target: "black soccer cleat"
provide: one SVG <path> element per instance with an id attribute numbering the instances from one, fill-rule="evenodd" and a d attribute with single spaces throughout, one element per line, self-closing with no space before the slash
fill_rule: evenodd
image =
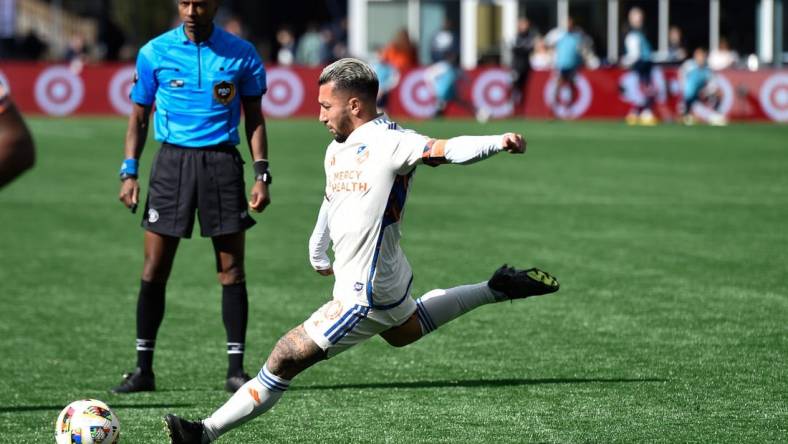
<path id="1" fill-rule="evenodd" d="M 227 392 L 234 393 L 239 389 L 247 382 L 252 379 L 246 372 L 228 377 L 224 387 Z"/>
<path id="2" fill-rule="evenodd" d="M 491 289 L 504 294 L 508 300 L 526 298 L 532 296 L 547 294 L 555 292 L 559 290 L 560 286 L 556 278 L 549 274 L 537 268 L 532 268 L 525 270 L 518 270 L 505 264 L 496 271 L 488 282 L 488 285 Z"/>
<path id="3" fill-rule="evenodd" d="M 164 418 L 165 425 L 170 439 L 170 444 L 202 444 L 202 438 L 204 427 L 201 421 L 190 421 L 180 418 L 173 414 L 167 414 Z"/>
<path id="4" fill-rule="evenodd" d="M 149 391 L 155 391 L 155 377 L 153 373 L 144 373 L 140 368 L 136 368 L 133 372 L 124 374 L 123 376 L 123 380 L 118 386 L 111 389 L 111 393 L 119 394 Z"/>

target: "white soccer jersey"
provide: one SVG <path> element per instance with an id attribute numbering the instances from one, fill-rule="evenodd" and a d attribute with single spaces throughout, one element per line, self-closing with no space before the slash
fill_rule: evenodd
<path id="1" fill-rule="evenodd" d="M 326 183 L 325 196 L 315 229 L 310 239 L 310 261 L 315 269 L 326 269 L 331 265 L 326 253 L 329 242 L 333 243 L 335 283 L 333 297 L 345 300 L 352 299 L 359 305 L 376 309 L 387 309 L 397 306 L 407 297 L 412 279 L 411 268 L 399 245 L 402 215 L 416 166 L 420 163 L 435 166 L 444 163 L 468 164 L 484 159 L 502 150 L 502 136 L 463 136 L 444 141 L 436 141 L 402 127 L 382 116 L 355 129 L 344 143 L 333 141 L 327 148 L 325 160 Z"/>
<path id="2" fill-rule="evenodd" d="M 358 304 L 375 308 L 394 307 L 407 296 L 412 278 L 411 268 L 399 245 L 402 215 L 416 165 L 424 158 L 428 162 L 441 162 L 440 153 L 432 153 L 427 137 L 403 129 L 383 116 L 356 128 L 344 143 L 332 142 L 327 149 L 325 160 L 326 185 L 323 209 L 335 256 L 333 267 L 335 275 L 334 297 L 344 297 L 354 293 Z"/>

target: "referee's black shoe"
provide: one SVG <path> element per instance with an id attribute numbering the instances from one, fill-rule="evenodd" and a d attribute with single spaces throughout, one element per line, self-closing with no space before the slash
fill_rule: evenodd
<path id="1" fill-rule="evenodd" d="M 224 387 L 227 392 L 234 393 L 239 389 L 247 382 L 252 378 L 246 373 L 244 372 L 242 373 L 230 376 L 226 379 L 225 387 Z"/>
<path id="2" fill-rule="evenodd" d="M 558 291 L 560 286 L 556 278 L 546 272 L 536 268 L 532 268 L 524 270 L 518 270 L 505 264 L 496 271 L 488 282 L 488 286 L 493 290 L 505 295 L 505 300 L 519 299 L 552 293 Z"/>
<path id="3" fill-rule="evenodd" d="M 170 439 L 170 444 L 202 444 L 202 436 L 204 427 L 201 421 L 189 421 L 181 418 L 173 414 L 167 414 L 164 418 L 165 425 Z"/>
<path id="4" fill-rule="evenodd" d="M 153 372 L 144 372 L 138 367 L 133 372 L 124 374 L 123 376 L 123 380 L 118 386 L 111 389 L 112 393 L 120 394 L 138 392 L 151 391 L 155 391 L 155 377 Z"/>

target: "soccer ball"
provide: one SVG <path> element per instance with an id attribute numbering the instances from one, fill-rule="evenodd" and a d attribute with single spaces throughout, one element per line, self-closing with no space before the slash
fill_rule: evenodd
<path id="1" fill-rule="evenodd" d="M 57 419 L 55 429 L 56 444 L 114 444 L 119 442 L 120 436 L 120 424 L 117 416 L 104 402 L 92 399 L 74 401 L 62 410 Z"/>

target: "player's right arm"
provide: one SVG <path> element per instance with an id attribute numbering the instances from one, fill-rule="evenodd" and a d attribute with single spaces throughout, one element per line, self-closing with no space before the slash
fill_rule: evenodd
<path id="1" fill-rule="evenodd" d="M 318 273 L 324 276 L 328 276 L 333 274 L 330 259 L 327 252 L 330 244 L 330 233 L 328 225 L 328 200 L 324 197 L 315 226 L 309 240 L 309 259 L 312 266 Z"/>
<path id="2" fill-rule="evenodd" d="M 138 182 L 138 164 L 147 138 L 151 109 L 155 99 L 155 94 L 158 87 L 153 60 L 155 56 L 152 45 L 149 43 L 140 50 L 137 60 L 134 82 L 130 96 L 132 103 L 132 111 L 129 119 L 125 138 L 124 159 L 120 170 L 121 183 L 119 199 L 125 206 L 134 212 L 139 202 L 140 188 Z"/>

